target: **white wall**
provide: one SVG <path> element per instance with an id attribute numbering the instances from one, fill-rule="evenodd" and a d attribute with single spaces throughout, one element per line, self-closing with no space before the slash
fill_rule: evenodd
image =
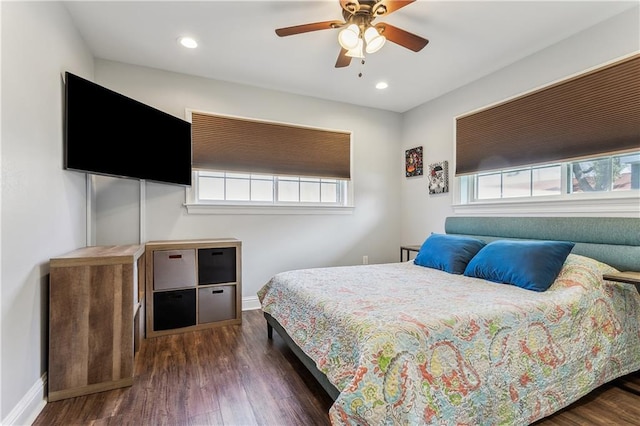
<path id="1" fill-rule="evenodd" d="M 455 143 L 454 136 L 454 118 L 459 115 L 520 94 L 623 56 L 640 50 L 640 31 L 639 8 L 637 7 L 613 18 L 487 76 L 407 112 L 403 116 L 402 150 L 424 145 L 424 165 L 445 160 L 449 161 L 450 188 L 453 188 Z M 432 232 L 444 232 L 444 219 L 453 214 L 454 193 L 451 189 L 448 194 L 428 195 L 427 178 L 402 178 L 400 189 L 402 200 L 402 226 L 401 243 L 406 244 L 421 244 L 425 236 Z M 638 217 L 637 212 L 631 217 Z"/>
<path id="2" fill-rule="evenodd" d="M 370 264 L 399 261 L 400 199 L 398 190 L 404 167 L 397 160 L 400 150 L 401 116 L 395 113 L 316 99 L 108 61 L 98 60 L 96 64 L 96 82 L 128 96 L 180 117 L 185 118 L 185 107 L 225 114 L 326 128 L 352 131 L 353 177 L 355 188 L 355 209 L 351 215 L 188 215 L 184 206 L 185 190 L 181 187 L 146 182 L 145 214 L 146 240 L 196 238 L 235 237 L 243 242 L 243 298 L 256 298 L 256 291 L 274 274 L 285 270 L 322 266 L 360 264 L 364 255 L 368 255 Z M 139 192 L 138 182 L 101 177 L 97 181 L 97 244 L 136 243 L 138 238 Z"/>
<path id="3" fill-rule="evenodd" d="M 2 2 L 1 31 L 2 98 L 1 121 L 2 176 L 1 247 L 1 380 L 0 423 L 5 424 L 25 424 L 37 405 L 43 403 L 44 391 L 42 377 L 47 367 L 47 315 L 49 259 L 83 246 L 86 238 L 85 175 L 63 170 L 63 72 L 67 70 L 92 78 L 94 61 L 74 29 L 66 10 L 57 3 L 41 2 Z"/>

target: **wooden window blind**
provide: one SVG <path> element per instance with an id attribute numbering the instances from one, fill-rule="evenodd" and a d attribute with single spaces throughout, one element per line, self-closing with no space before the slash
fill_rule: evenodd
<path id="1" fill-rule="evenodd" d="M 219 170 L 333 178 L 350 179 L 350 133 L 318 129 L 209 114 L 198 112 L 192 112 L 193 168 L 201 170 Z"/>
<path id="2" fill-rule="evenodd" d="M 628 58 L 494 106 L 456 119 L 456 175 L 545 163 L 640 149 L 640 54 Z"/>

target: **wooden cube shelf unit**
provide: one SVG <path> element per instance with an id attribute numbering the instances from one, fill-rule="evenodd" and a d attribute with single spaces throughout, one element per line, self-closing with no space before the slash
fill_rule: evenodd
<path id="1" fill-rule="evenodd" d="M 233 238 L 171 241 L 151 241 L 146 244 L 146 334 L 147 338 L 232 324 L 242 324 L 241 303 L 241 241 Z"/>
<path id="2" fill-rule="evenodd" d="M 50 259 L 49 316 L 48 401 L 53 401 L 132 385 L 133 381 L 135 351 L 141 334 L 139 328 L 143 318 L 145 272 L 144 245 L 126 245 L 122 246 L 95 246 L 82 248 L 62 256 Z"/>

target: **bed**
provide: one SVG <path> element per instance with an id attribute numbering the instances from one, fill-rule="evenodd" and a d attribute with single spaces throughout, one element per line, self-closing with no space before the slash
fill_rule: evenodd
<path id="1" fill-rule="evenodd" d="M 270 338 L 274 328 L 334 400 L 329 415 L 332 425 L 435 424 L 530 424 L 561 409 L 605 383 L 640 369 L 640 296 L 633 284 L 604 280 L 602 275 L 623 271 L 640 271 L 640 220 L 632 218 L 448 217 L 444 234 L 432 234 L 426 239 L 416 259 L 405 262 L 296 270 L 277 274 L 258 291 Z M 446 255 L 453 255 L 440 265 L 437 260 Z M 534 288 L 545 279 L 547 288 Z"/>

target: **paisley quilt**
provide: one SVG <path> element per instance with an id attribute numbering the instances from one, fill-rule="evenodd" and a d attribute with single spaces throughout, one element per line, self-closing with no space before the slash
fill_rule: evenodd
<path id="1" fill-rule="evenodd" d="M 558 277 L 548 290 L 540 293 L 418 266 L 411 262 L 298 270 L 277 274 L 257 292 L 263 311 L 274 317 L 340 392 L 328 414 L 333 425 L 395 425 L 399 424 L 512 425 L 529 424 L 570 404 L 605 382 L 640 369 L 640 297 L 633 285 L 603 281 L 602 274 L 616 271 L 612 268 L 587 257 L 569 255 Z"/>

